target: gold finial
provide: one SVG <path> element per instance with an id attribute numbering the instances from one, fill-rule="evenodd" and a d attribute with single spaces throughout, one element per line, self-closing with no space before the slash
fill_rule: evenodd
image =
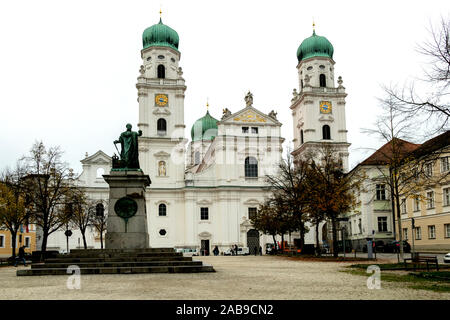
<path id="1" fill-rule="evenodd" d="M 314 17 L 313 19 L 313 25 L 312 23 L 313 29 L 313 34 L 315 34 L 315 26 Z"/>
<path id="2" fill-rule="evenodd" d="M 160 17 L 162 17 L 162 12 L 161 7 L 159 13 L 160 13 Z"/>
<path id="3" fill-rule="evenodd" d="M 209 98 L 207 98 L 207 102 L 206 107 L 207 107 L 207 111 L 209 111 Z"/>

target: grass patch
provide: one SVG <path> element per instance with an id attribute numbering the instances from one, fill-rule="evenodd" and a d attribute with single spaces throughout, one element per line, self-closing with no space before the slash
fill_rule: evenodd
<path id="1" fill-rule="evenodd" d="M 386 271 L 381 273 L 381 281 L 394 282 L 405 285 L 410 288 L 414 289 L 429 290 L 437 292 L 450 292 L 450 271 L 419 272 L 415 273 L 411 272 L 406 274 L 393 271 Z M 371 275 L 365 272 L 367 265 L 356 265 L 356 267 L 340 271 L 354 275 L 367 277 Z M 379 265 L 382 271 L 382 265 Z"/>
<path id="2" fill-rule="evenodd" d="M 382 264 L 377 264 L 380 268 L 382 270 L 405 270 L 405 264 L 403 263 L 384 263 Z M 367 268 L 367 264 L 356 264 L 349 266 L 349 268 L 365 269 Z M 416 265 L 416 270 L 426 270 L 426 264 L 422 264 L 420 265 Z M 443 265 L 439 264 L 439 269 L 448 270 L 450 269 L 450 265 Z M 411 272 L 413 268 L 413 264 L 409 263 L 407 265 L 408 269 L 407 270 Z M 431 265 L 429 266 L 430 270 L 435 270 L 435 265 Z"/>
<path id="3" fill-rule="evenodd" d="M 345 257 L 341 256 L 335 257 L 328 255 L 324 256 L 306 255 L 278 255 L 276 256 L 288 258 L 294 260 L 312 261 L 333 262 L 350 262 L 355 261 L 353 262 L 363 261 L 373 262 L 377 261 L 373 259 L 363 258 Z M 364 266 L 363 264 L 360 266 Z"/>

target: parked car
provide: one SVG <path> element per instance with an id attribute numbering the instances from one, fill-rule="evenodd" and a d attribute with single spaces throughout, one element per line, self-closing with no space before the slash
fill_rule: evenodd
<path id="1" fill-rule="evenodd" d="M 389 241 L 384 247 L 384 252 L 391 253 L 396 253 L 400 251 L 400 245 L 399 241 Z M 410 253 L 411 251 L 411 247 L 409 243 L 405 240 L 403 240 L 403 251 L 406 253 Z"/>
<path id="2" fill-rule="evenodd" d="M 176 252 L 182 252 L 183 254 L 183 256 L 198 256 L 199 254 L 197 249 L 195 248 L 178 248 L 177 247 Z"/>
<path id="3" fill-rule="evenodd" d="M 378 240 L 374 243 L 376 244 L 372 247 L 374 248 L 374 252 L 381 253 L 383 252 L 388 252 L 384 250 L 386 249 L 386 245 L 382 240 Z M 365 254 L 367 251 L 367 245 L 363 245 L 362 249 Z"/>
<path id="4" fill-rule="evenodd" d="M 444 263 L 450 263 L 450 253 L 447 253 L 444 257 L 443 259 Z"/>
<path id="5" fill-rule="evenodd" d="M 247 247 L 238 247 L 238 250 L 237 255 L 249 255 L 249 248 Z M 231 251 L 232 249 L 230 248 L 228 249 L 224 252 L 224 255 L 232 255 L 232 251 Z"/>

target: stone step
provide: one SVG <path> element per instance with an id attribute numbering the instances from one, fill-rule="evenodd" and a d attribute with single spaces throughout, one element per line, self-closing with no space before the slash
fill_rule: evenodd
<path id="1" fill-rule="evenodd" d="M 146 252 L 148 253 L 113 253 L 105 254 L 107 253 L 85 254 L 71 254 L 65 255 L 61 254 L 56 256 L 56 259 L 70 259 L 91 258 L 101 259 L 110 258 L 141 258 L 164 257 L 182 257 L 183 255 L 182 253 L 168 252 L 150 252 L 152 253 Z"/>
<path id="2" fill-rule="evenodd" d="M 175 252 L 175 248 L 146 248 L 144 249 L 71 249 L 70 252 L 72 254 L 93 253 L 99 252 L 106 253 L 144 253 L 149 252 L 147 253 L 156 252 Z"/>
<path id="3" fill-rule="evenodd" d="M 105 262 L 98 261 L 92 262 L 76 263 L 75 265 L 81 268 L 93 268 L 128 267 L 135 267 L 158 266 L 181 266 L 202 265 L 202 261 L 152 261 L 132 262 L 128 261 L 120 262 Z M 51 263 L 46 262 L 46 263 L 39 264 L 39 263 L 30 265 L 32 269 L 48 269 L 61 268 L 65 268 L 75 264 L 69 262 Z"/>
<path id="4" fill-rule="evenodd" d="M 193 266 L 157 266 L 135 267 L 115 267 L 93 268 L 80 268 L 80 273 L 83 274 L 126 274 L 149 273 L 186 273 L 209 272 L 216 272 L 211 265 L 195 265 Z M 17 276 L 29 276 L 52 275 L 68 275 L 66 268 L 44 268 L 40 269 L 25 269 L 17 271 Z"/>
<path id="5" fill-rule="evenodd" d="M 176 256 L 166 256 L 144 257 L 111 257 L 113 258 L 108 257 L 104 258 L 94 257 L 71 257 L 67 256 L 63 258 L 52 258 L 46 259 L 45 263 L 68 263 L 75 264 L 79 263 L 100 262 L 137 262 L 158 261 L 192 261 L 192 257 Z"/>

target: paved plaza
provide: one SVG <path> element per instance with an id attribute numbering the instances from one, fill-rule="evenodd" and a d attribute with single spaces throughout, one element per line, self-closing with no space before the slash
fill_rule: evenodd
<path id="1" fill-rule="evenodd" d="M 193 257 L 213 266 L 217 272 L 213 273 L 177 274 L 81 275 L 81 289 L 67 289 L 67 276 L 48 276 L 16 277 L 16 267 L 0 267 L 0 299 L 153 299 L 193 299 L 198 300 L 219 299 L 228 300 L 251 299 L 277 300 L 290 299 L 440 299 L 450 299 L 450 293 L 442 293 L 410 289 L 399 283 L 382 282 L 379 290 L 369 290 L 366 284 L 367 278 L 340 272 L 348 263 L 300 261 L 282 257 L 266 256 L 212 256 L 208 257 Z"/>

